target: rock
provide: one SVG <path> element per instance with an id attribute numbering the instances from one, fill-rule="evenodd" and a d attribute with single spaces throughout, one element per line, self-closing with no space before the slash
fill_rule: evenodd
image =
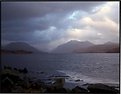
<path id="1" fill-rule="evenodd" d="M 47 87 L 47 89 L 45 93 L 67 93 L 67 90 L 64 88 L 57 88 L 53 86 L 49 86 L 51 87 Z"/>
<path id="2" fill-rule="evenodd" d="M 76 87 L 72 89 L 72 93 L 87 93 L 89 91 L 81 87 L 77 86 Z"/>
<path id="3" fill-rule="evenodd" d="M 1 86 L 1 92 L 4 93 L 10 93 L 12 90 L 14 84 L 11 79 L 10 80 L 7 76 L 4 80 L 2 80 L 1 84 L 2 88 Z"/>
<path id="4" fill-rule="evenodd" d="M 41 73 L 40 71 L 40 74 L 44 74 L 43 70 Z"/>
<path id="5" fill-rule="evenodd" d="M 113 87 L 102 84 L 98 83 L 100 84 L 88 84 L 90 85 L 86 88 L 88 89 L 90 93 L 115 93 L 113 94 L 120 92 L 114 88 Z"/>
<path id="6" fill-rule="evenodd" d="M 46 88 L 45 94 L 46 93 L 54 93 L 55 87 L 51 86 L 47 87 Z"/>
<path id="7" fill-rule="evenodd" d="M 22 70 L 24 74 L 27 74 L 28 72 L 29 71 L 25 68 Z"/>
<path id="8" fill-rule="evenodd" d="M 64 88 L 58 88 L 54 90 L 56 91 L 54 92 L 59 93 L 67 93 L 67 90 Z"/>
<path id="9" fill-rule="evenodd" d="M 82 80 L 78 79 L 76 80 L 74 81 L 77 82 L 81 81 Z"/>
<path id="10" fill-rule="evenodd" d="M 60 75 L 62 76 L 53 76 L 55 77 L 59 77 L 68 78 L 70 76 L 64 76 Z"/>
<path id="11" fill-rule="evenodd" d="M 24 89 L 20 86 L 15 86 L 13 90 L 11 91 L 14 93 L 24 93 Z"/>
<path id="12" fill-rule="evenodd" d="M 62 78 L 58 77 L 60 78 L 55 78 L 55 82 L 53 84 L 54 87 L 59 88 L 63 88 L 65 82 L 65 78 Z"/>
<path id="13" fill-rule="evenodd" d="M 72 90 L 68 88 L 66 88 L 66 91 L 67 93 L 71 93 Z"/>

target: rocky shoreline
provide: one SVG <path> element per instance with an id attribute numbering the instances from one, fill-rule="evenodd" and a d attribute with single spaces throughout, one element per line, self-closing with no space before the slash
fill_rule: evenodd
<path id="1" fill-rule="evenodd" d="M 100 94 L 106 93 L 115 94 L 119 94 L 119 86 L 117 85 L 118 86 L 112 85 L 108 85 L 101 83 L 97 83 L 91 84 L 87 83 L 80 86 L 77 85 L 70 89 L 69 87 L 64 87 L 66 83 L 65 81 L 66 77 L 69 77 L 67 76 L 54 76 L 46 79 L 42 78 L 44 80 L 39 79 L 35 79 L 35 80 L 28 75 L 28 70 L 26 68 L 22 69 L 13 68 L 4 66 L 4 67 L 1 74 L 1 92 L 4 93 L 85 93 L 83 94 L 92 93 L 93 94 L 98 93 L 102 93 Z M 81 80 L 76 80 L 76 82 L 80 81 Z M 44 72 L 41 72 L 41 74 L 44 74 Z"/>

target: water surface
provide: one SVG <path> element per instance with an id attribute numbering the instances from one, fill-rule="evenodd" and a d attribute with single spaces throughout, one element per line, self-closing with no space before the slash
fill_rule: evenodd
<path id="1" fill-rule="evenodd" d="M 27 68 L 31 71 L 33 75 L 40 76 L 39 72 L 44 71 L 45 75 L 58 75 L 59 73 L 63 73 L 71 77 L 72 80 L 80 79 L 84 80 L 86 82 L 92 82 L 115 83 L 119 83 L 119 54 L 115 53 L 83 53 L 81 54 L 35 54 L 17 55 L 12 54 L 6 55 L 2 55 L 2 66 L 7 65 L 15 67 L 22 68 L 26 67 Z"/>

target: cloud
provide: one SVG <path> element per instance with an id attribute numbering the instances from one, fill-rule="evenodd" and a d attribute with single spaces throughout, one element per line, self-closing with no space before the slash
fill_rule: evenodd
<path id="1" fill-rule="evenodd" d="M 101 21 L 97 21 L 92 19 L 93 18 L 87 17 L 86 17 L 82 19 L 81 20 L 82 23 L 80 23 L 86 25 L 84 26 L 89 26 L 97 30 L 98 31 L 104 32 L 102 31 L 108 32 L 112 32 L 116 33 L 117 31 L 117 34 L 119 30 L 118 26 L 119 27 L 117 23 L 116 23 L 110 19 L 109 18 L 105 18 Z M 109 24 L 110 24 L 110 25 L 109 26 Z"/>
<path id="2" fill-rule="evenodd" d="M 72 36 L 73 38 L 75 34 L 79 37 L 75 37 L 81 40 L 86 40 L 86 39 L 94 42 L 101 43 L 108 41 L 118 42 L 119 40 L 119 22 L 118 24 L 117 19 L 119 19 L 119 16 L 117 15 L 113 16 L 112 17 L 112 13 L 113 15 L 117 13 L 118 14 L 119 12 L 120 11 L 115 12 L 114 10 L 118 10 L 119 8 L 120 7 L 115 7 L 117 4 L 117 6 L 120 4 L 118 3 L 107 3 L 104 5 L 98 6 L 98 10 L 96 7 L 95 13 L 93 9 L 93 13 L 91 13 L 86 16 L 76 20 L 77 27 L 73 27 L 75 28 L 75 32 L 74 30 Z M 72 30 L 70 30 L 70 33 L 72 33 Z M 113 19 L 116 18 L 116 20 Z M 78 29 L 78 33 L 77 31 Z"/>
<path id="3" fill-rule="evenodd" d="M 26 20 L 22 21 L 16 21 L 2 22 L 2 26 L 1 24 L 2 28 L 2 32 L 7 33 L 8 32 L 12 32 L 10 33 L 14 32 L 12 33 L 17 32 L 31 32 L 35 30 L 44 30 L 48 28 L 49 28 L 48 23 L 43 22 L 45 21 L 38 22 L 29 20 Z"/>
<path id="4" fill-rule="evenodd" d="M 2 12 L 1 19 L 2 17 L 1 24 L 2 40 L 7 43 L 10 41 L 24 41 L 28 42 L 38 48 L 45 50 L 50 50 L 63 43 L 68 41 L 72 39 L 80 40 L 83 41 L 88 40 L 95 43 L 102 43 L 108 41 L 118 42 L 119 34 L 119 2 L 2 2 L 2 9 L 1 14 Z"/>
<path id="5" fill-rule="evenodd" d="M 76 10 L 81 10 L 79 9 L 86 11 L 90 11 L 93 7 L 104 3 L 100 2 L 93 2 L 95 3 L 89 2 L 2 2 L 2 6 L 1 4 L 2 10 L 2 20 L 9 20 L 22 19 L 38 17 L 43 17 L 47 15 L 47 14 L 56 13 L 64 13 Z"/>

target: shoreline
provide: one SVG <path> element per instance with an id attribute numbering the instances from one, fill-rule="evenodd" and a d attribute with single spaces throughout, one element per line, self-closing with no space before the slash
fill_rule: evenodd
<path id="1" fill-rule="evenodd" d="M 35 76 L 36 79 L 40 79 L 41 77 L 41 81 L 42 80 L 46 79 L 45 80 L 49 79 L 58 78 L 58 77 L 66 79 L 65 80 L 65 85 L 66 83 L 69 84 L 67 83 L 71 84 L 80 85 L 87 84 L 91 84 L 100 83 L 105 84 L 110 86 L 114 85 L 115 86 L 119 85 L 119 82 L 117 81 L 112 80 L 108 79 L 104 79 L 100 78 L 100 79 L 95 77 L 91 77 L 83 75 L 80 76 L 82 77 L 75 77 L 75 74 L 74 76 L 70 75 L 67 74 L 61 71 L 58 71 L 57 69 L 57 71 L 53 73 L 53 71 L 51 74 L 51 72 L 47 74 L 48 73 L 44 71 L 34 72 L 31 73 L 37 73 L 35 74 L 40 76 L 38 77 Z"/>
<path id="2" fill-rule="evenodd" d="M 33 92 L 40 93 L 48 93 L 52 92 L 59 93 L 88 93 L 99 92 L 99 91 L 103 93 L 107 92 L 111 92 L 115 94 L 118 94 L 119 92 L 119 84 L 107 83 L 109 84 L 101 83 L 87 83 L 82 80 L 75 80 L 75 83 L 72 83 L 65 81 L 69 79 L 69 76 L 63 75 L 65 76 L 60 76 L 56 75 L 56 76 L 53 75 L 52 77 L 42 78 L 42 77 L 39 79 L 35 77 L 32 78 L 32 76 L 30 77 L 28 70 L 26 68 L 22 69 L 13 68 L 7 67 L 9 68 L 4 68 L 2 71 L 2 92 L 9 92 L 14 93 L 12 92 L 18 93 L 16 92 L 25 93 Z M 39 72 L 42 74 L 44 74 L 44 72 Z M 6 90 L 7 89 L 9 90 Z"/>

